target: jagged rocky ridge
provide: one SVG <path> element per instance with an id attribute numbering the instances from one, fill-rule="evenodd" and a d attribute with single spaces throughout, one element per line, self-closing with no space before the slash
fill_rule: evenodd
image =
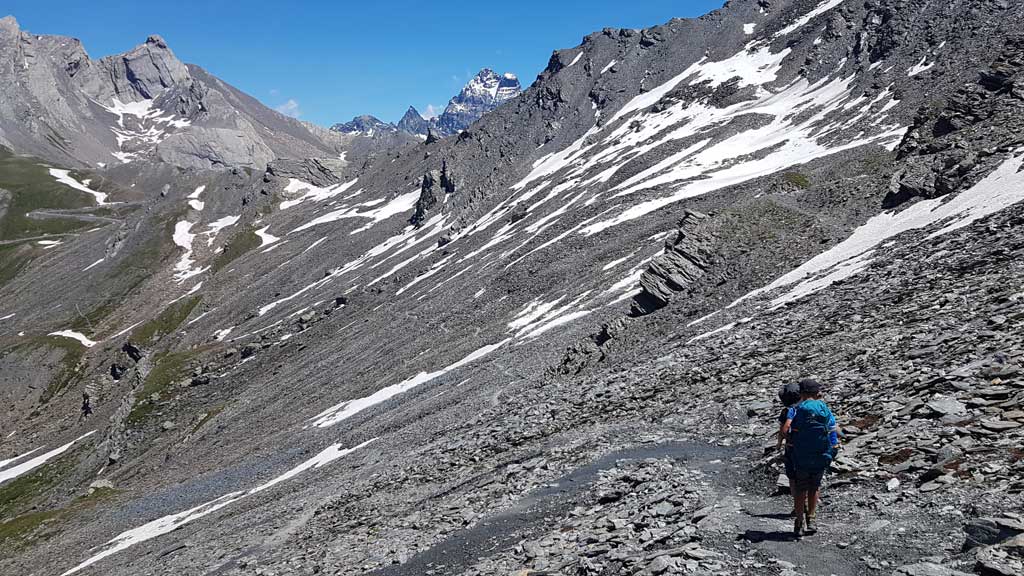
<path id="1" fill-rule="evenodd" d="M 278 114 L 198 67 L 181 63 L 161 37 L 153 36 L 129 52 L 92 61 L 78 39 L 56 36 L 36 35 L 22 30 L 12 15 L 0 19 L 0 53 L 3 57 L 0 79 L 5 87 L 0 93 L 0 145 L 75 167 L 103 167 L 142 159 L 188 168 L 250 167 L 260 169 L 276 157 L 336 156 L 346 148 L 346 140 L 336 133 Z"/>
<path id="2" fill-rule="evenodd" d="M 733 1 L 723 11 L 642 31 L 605 30 L 554 56 L 537 84 L 460 135 L 391 154 L 389 161 L 342 174 L 321 158 L 271 162 L 270 170 L 179 173 L 158 163 L 66 175 L 74 183 L 132 204 L 105 215 L 90 198 L 53 180 L 105 221 L 17 244 L 27 263 L 0 290 L 4 418 L 1 475 L 66 445 L 68 450 L 0 485 L 6 551 L 0 572 L 159 573 L 662 573 L 685 572 L 982 574 L 1019 572 L 1020 413 L 1021 183 L 1020 100 L 1013 89 L 986 89 L 996 68 L 1016 78 L 1018 4 L 849 1 Z M 798 545 L 778 541 L 789 502 L 775 494 L 779 468 L 767 462 L 778 383 L 808 374 L 825 380 L 849 444 L 827 488 L 818 539 Z M 980 158 L 946 196 L 910 196 L 891 212 L 882 208 L 917 163 L 945 172 L 961 149 Z M 968 116 L 959 103 L 977 97 L 990 111 L 948 133 L 928 135 L 929 118 Z M 668 302 L 650 314 L 629 314 L 643 286 Z M 78 422 L 82 390 L 93 398 L 95 416 Z M 914 148 L 913 126 L 929 144 Z"/>
<path id="3" fill-rule="evenodd" d="M 370 115 L 359 116 L 349 122 L 336 124 L 331 127 L 332 130 L 348 134 L 360 134 L 370 136 L 400 132 L 423 137 L 433 134 L 439 138 L 455 135 L 466 129 L 486 114 L 521 94 L 521 86 L 517 77 L 510 73 L 499 75 L 492 70 L 485 68 L 476 74 L 457 95 L 453 97 L 440 115 L 429 119 L 424 118 L 415 107 L 410 107 L 397 124 L 386 123 Z"/>

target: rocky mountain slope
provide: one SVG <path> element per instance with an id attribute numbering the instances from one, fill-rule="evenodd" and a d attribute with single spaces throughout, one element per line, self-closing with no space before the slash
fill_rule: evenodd
<path id="1" fill-rule="evenodd" d="M 79 40 L 58 36 L 37 35 L 21 30 L 13 16 L 0 19 L 0 53 L 3 63 L 0 80 L 5 87 L 0 93 L 0 145 L 76 167 L 101 167 L 143 159 L 188 168 L 250 167 L 262 170 L 271 159 L 283 157 L 337 156 L 345 147 L 345 138 L 318 127 L 278 114 L 196 66 L 182 64 L 160 36 L 151 36 L 145 43 L 123 54 L 91 60 Z"/>
<path id="2" fill-rule="evenodd" d="M 6 411 L 0 429 L 0 574 L 667 574 L 1017 574 L 1021 569 L 1022 410 L 1024 181 L 1022 8 L 1018 3 L 909 0 L 736 0 L 708 16 L 641 30 L 602 30 L 557 53 L 532 87 L 458 135 L 397 150 L 356 170 L 317 155 L 276 158 L 265 169 L 182 170 L 153 158 L 86 172 L 13 155 L 0 157 L 0 391 Z M 829 479 L 817 537 L 788 541 L 787 499 L 770 456 L 778 384 L 806 375 L 820 377 L 846 435 L 846 448 Z M 93 414 L 81 418 L 84 393 Z"/>
<path id="3" fill-rule="evenodd" d="M 521 86 L 517 77 L 510 73 L 499 75 L 491 69 L 483 69 L 469 81 L 457 95 L 451 99 L 441 115 L 428 119 L 424 118 L 414 107 L 410 107 L 400 121 L 396 124 L 386 123 L 370 115 L 356 117 L 351 122 L 335 124 L 331 130 L 347 134 L 361 134 L 369 137 L 393 135 L 395 131 L 425 138 L 432 132 L 439 138 L 454 135 L 466 129 L 486 114 L 521 94 Z"/>

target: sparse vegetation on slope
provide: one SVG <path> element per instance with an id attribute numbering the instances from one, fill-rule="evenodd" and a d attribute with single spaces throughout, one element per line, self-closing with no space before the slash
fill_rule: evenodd
<path id="1" fill-rule="evenodd" d="M 202 296 L 191 296 L 173 303 L 163 310 L 158 316 L 135 329 L 131 335 L 131 340 L 137 344 L 148 345 L 157 341 L 162 337 L 173 332 L 187 319 L 194 309 L 202 300 Z"/>
<path id="2" fill-rule="evenodd" d="M 8 240 L 46 235 L 62 234 L 94 226 L 94 223 L 71 219 L 52 218 L 40 219 L 29 218 L 28 214 L 36 210 L 85 208 L 94 204 L 89 196 L 57 182 L 48 172 L 48 168 L 36 159 L 17 156 L 0 147 L 0 188 L 10 192 L 7 208 L 0 221 L 0 240 Z"/>
<path id="3" fill-rule="evenodd" d="M 137 400 L 128 418 L 129 425 L 137 425 L 145 422 L 155 410 L 169 388 L 176 382 L 187 376 L 190 362 L 196 355 L 198 351 L 182 351 L 160 354 L 155 359 L 155 364 L 145 380 L 142 389 L 136 393 Z"/>
<path id="4" fill-rule="evenodd" d="M 214 273 L 226 268 L 230 263 L 252 250 L 258 248 L 261 244 L 260 238 L 250 228 L 237 233 L 228 241 L 223 250 L 214 261 L 211 268 L 211 272 Z"/>

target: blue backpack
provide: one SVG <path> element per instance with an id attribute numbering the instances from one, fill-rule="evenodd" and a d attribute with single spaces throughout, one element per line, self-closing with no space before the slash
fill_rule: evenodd
<path id="1" fill-rule="evenodd" d="M 833 454 L 829 438 L 829 422 L 831 418 L 831 412 L 826 403 L 820 400 L 805 400 L 797 405 L 791 426 L 791 446 L 788 453 L 795 469 L 813 471 L 826 470 L 832 461 Z"/>

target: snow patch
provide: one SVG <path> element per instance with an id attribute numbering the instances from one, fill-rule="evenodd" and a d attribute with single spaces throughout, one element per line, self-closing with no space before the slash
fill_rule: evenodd
<path id="1" fill-rule="evenodd" d="M 208 225 L 208 230 L 202 233 L 208 236 L 207 241 L 207 246 L 212 246 L 214 243 L 216 238 L 220 231 L 228 227 L 234 226 L 240 220 L 240 216 L 226 216 L 213 222 Z"/>
<path id="2" fill-rule="evenodd" d="M 179 284 L 191 278 L 204 272 L 208 268 L 193 268 L 193 243 L 195 235 L 190 232 L 194 224 L 187 221 L 180 221 L 176 223 L 172 239 L 175 244 L 184 250 L 184 252 L 174 267 L 175 273 L 174 279 Z"/>
<path id="3" fill-rule="evenodd" d="M 198 199 L 205 189 L 206 187 L 205 185 L 201 185 L 196 188 L 194 192 L 190 194 L 187 198 L 189 201 L 188 203 L 191 208 L 197 211 L 202 211 L 206 204 Z"/>
<path id="4" fill-rule="evenodd" d="M 328 447 L 313 457 L 266 483 L 246 491 L 238 491 L 226 494 L 216 499 L 184 511 L 159 518 L 136 528 L 121 533 L 106 543 L 91 557 L 62 575 L 68 576 L 130 547 L 173 531 L 189 523 L 211 514 L 229 505 L 291 479 L 305 471 L 321 467 L 371 444 L 377 439 L 372 439 L 352 448 L 343 448 L 339 443 Z"/>
<path id="5" fill-rule="evenodd" d="M 568 297 L 562 296 L 552 301 L 545 302 L 538 299 L 527 304 L 508 324 L 508 328 L 515 333 L 516 338 L 523 340 L 533 339 L 554 328 L 590 314 L 592 310 L 578 309 L 581 302 L 588 296 L 590 292 L 585 292 L 563 306 L 557 306 Z"/>
<path id="6" fill-rule="evenodd" d="M 818 16 L 835 8 L 842 4 L 846 0 L 825 0 L 812 10 L 775 34 L 775 38 L 787 35 L 801 28 Z"/>
<path id="7" fill-rule="evenodd" d="M 255 234 L 261 239 L 261 243 L 260 248 L 262 248 L 275 243 L 279 241 L 280 238 L 268 233 L 269 225 L 263 228 L 255 231 Z"/>
<path id="8" fill-rule="evenodd" d="M 433 380 L 459 368 L 475 362 L 507 344 L 512 338 L 507 338 L 499 342 L 482 347 L 456 362 L 437 371 L 428 373 L 422 372 L 400 383 L 382 389 L 368 396 L 343 402 L 325 410 L 312 419 L 312 425 L 321 428 L 333 426 L 369 408 L 386 401 L 391 398 Z"/>
<path id="9" fill-rule="evenodd" d="M 88 348 L 95 346 L 98 342 L 91 340 L 83 334 L 72 330 L 63 330 L 61 331 L 55 332 L 48 334 L 51 336 L 63 337 L 79 341 L 82 345 Z"/>
<path id="10" fill-rule="evenodd" d="M 730 323 L 710 331 L 703 333 L 688 340 L 686 344 L 690 344 L 730 330 L 734 328 L 738 324 L 735 322 Z"/>
<path id="11" fill-rule="evenodd" d="M 657 143 L 640 147 L 638 155 L 676 138 L 691 135 L 740 115 L 751 114 L 769 115 L 774 119 L 765 126 L 743 132 L 714 144 L 700 147 L 696 145 L 668 158 L 629 180 L 630 185 L 617 193 L 617 197 L 676 182 L 684 183 L 665 195 L 643 202 L 626 206 L 617 216 L 584 227 L 580 233 L 588 236 L 637 218 L 676 202 L 781 171 L 786 168 L 841 151 L 872 143 L 894 146 L 902 136 L 903 130 L 898 126 L 879 126 L 876 135 L 865 135 L 842 142 L 823 142 L 821 137 L 842 128 L 828 123 L 828 115 L 841 109 L 850 96 L 849 86 L 854 76 L 845 79 L 823 80 L 811 86 L 803 78 L 774 94 L 769 93 L 760 100 L 745 102 L 722 109 L 712 109 L 699 104 L 677 107 L 650 120 L 655 131 L 665 124 L 689 120 L 678 132 Z M 605 150 L 614 155 L 620 151 L 619 144 L 609 147 L 602 141 L 595 144 Z M 883 93 L 880 98 L 890 98 L 886 111 L 896 104 L 890 93 Z M 885 119 L 884 112 L 875 114 L 877 123 Z M 872 114 L 866 106 L 861 115 Z M 670 123 L 664 115 L 675 116 Z M 620 146 L 633 147 L 631 141 Z M 763 152 L 759 157 L 749 157 L 758 152 Z"/>
<path id="12" fill-rule="evenodd" d="M 747 299 L 787 286 L 797 285 L 771 301 L 771 307 L 776 308 L 804 297 L 841 280 L 848 278 L 862 271 L 870 264 L 874 249 L 887 240 L 904 232 L 944 223 L 943 227 L 926 237 L 930 239 L 967 226 L 976 221 L 1024 200 L 1024 172 L 1019 172 L 1024 162 L 1023 154 L 1007 160 L 975 186 L 955 196 L 949 195 L 934 199 L 921 201 L 899 212 L 892 211 L 879 214 L 854 231 L 850 237 L 764 287 L 749 293 L 732 304 L 733 306 Z"/>
<path id="13" fill-rule="evenodd" d="M 0 484 L 18 477 L 44 464 L 48 461 L 64 453 L 76 443 L 86 438 L 95 433 L 95 430 L 85 434 L 66 444 L 48 452 L 19 464 L 6 468 L 0 469 Z M 16 458 L 4 461 L 4 465 L 19 459 L 38 450 L 38 448 L 31 452 Z"/>
<path id="14" fill-rule="evenodd" d="M 359 229 L 354 230 L 352 234 L 365 231 L 377 223 L 399 214 L 412 210 L 420 196 L 420 190 L 418 186 L 412 191 L 396 197 L 379 207 L 364 211 L 358 210 L 379 204 L 384 201 L 380 199 L 348 207 L 343 207 L 323 215 L 293 230 L 289 234 L 296 233 L 320 225 L 348 218 L 367 218 L 371 221 Z"/>
<path id="15" fill-rule="evenodd" d="M 117 117 L 117 127 L 111 127 L 118 149 L 110 154 L 123 163 L 131 162 L 163 141 L 170 132 L 170 128 L 179 129 L 191 126 L 190 120 L 178 118 L 170 113 L 163 116 L 161 110 L 153 108 L 154 100 L 148 99 L 125 103 L 113 97 L 111 107 L 95 102 L 100 106 Z M 132 116 L 137 119 L 132 127 L 125 126 L 125 116 Z M 125 147 L 126 142 L 130 147 Z"/>
<path id="16" fill-rule="evenodd" d="M 908 76 L 913 77 L 918 75 L 934 67 L 936 63 L 935 62 L 927 63 L 927 56 L 924 56 L 919 63 L 912 67 L 908 71 Z"/>
<path id="17" fill-rule="evenodd" d="M 104 193 L 94 190 L 70 176 L 70 171 L 56 168 L 50 168 L 48 173 L 52 176 L 60 183 L 93 196 L 97 204 L 101 206 L 109 204 L 106 201 L 108 195 Z"/>
<path id="18" fill-rule="evenodd" d="M 322 188 L 295 178 L 289 178 L 289 183 L 284 187 L 284 192 L 290 196 L 302 192 L 301 196 L 289 200 L 283 201 L 280 205 L 280 209 L 284 210 L 308 201 L 320 202 L 338 195 L 345 192 L 357 183 L 359 179 L 354 179 L 345 183 L 337 184 Z"/>
<path id="19" fill-rule="evenodd" d="M 29 451 L 11 458 L 0 460 L 0 470 L 2 470 L 11 464 L 19 460 L 23 459 L 36 452 L 42 449 L 42 447 L 38 447 Z M 6 438 L 13 436 L 16 431 L 12 431 Z"/>

